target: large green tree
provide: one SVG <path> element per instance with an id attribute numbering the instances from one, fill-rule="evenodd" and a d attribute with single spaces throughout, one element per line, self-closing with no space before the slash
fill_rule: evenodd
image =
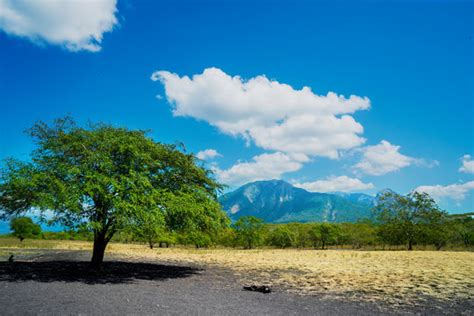
<path id="1" fill-rule="evenodd" d="M 0 184 L 0 207 L 6 216 L 14 216 L 34 208 L 43 211 L 53 211 L 54 217 L 49 219 L 70 226 L 85 225 L 94 232 L 94 243 L 92 261 L 93 267 L 100 268 L 108 242 L 117 231 L 139 225 L 145 221 L 152 221 L 171 231 L 185 231 L 189 230 L 214 231 L 227 224 L 227 218 L 221 210 L 217 200 L 217 194 L 221 187 L 212 177 L 212 173 L 197 164 L 194 155 L 185 153 L 179 146 L 158 143 L 146 136 L 146 131 L 118 128 L 104 124 L 90 124 L 85 128 L 77 126 L 70 118 L 62 118 L 49 125 L 39 121 L 28 131 L 37 145 L 31 156 L 31 162 L 22 162 L 11 159 L 7 161 L 1 173 Z"/>
<path id="2" fill-rule="evenodd" d="M 381 196 L 377 205 L 374 209 L 380 225 L 379 234 L 383 240 L 392 243 L 405 242 L 408 250 L 413 250 L 413 244 L 426 238 L 426 235 L 432 233 L 432 229 L 442 224 L 448 213 L 439 209 L 435 201 L 426 193 L 422 193 L 414 191 L 404 196 L 391 192 L 386 192 Z"/>

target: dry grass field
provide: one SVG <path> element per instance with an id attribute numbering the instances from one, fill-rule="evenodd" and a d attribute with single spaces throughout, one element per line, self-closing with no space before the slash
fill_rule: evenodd
<path id="1" fill-rule="evenodd" d="M 144 245 L 111 243 L 107 252 L 133 260 L 141 260 L 216 266 L 230 269 L 237 275 L 243 284 L 256 282 L 273 285 L 286 291 L 301 294 L 316 294 L 330 297 L 341 296 L 373 301 L 382 300 L 391 304 L 404 303 L 415 303 L 420 300 L 432 298 L 445 300 L 472 299 L 474 295 L 474 252 L 400 251 L 305 250 L 285 249 L 263 249 L 249 250 L 227 249 L 205 249 L 167 248 L 149 249 Z M 91 243 L 78 241 L 44 241 L 27 240 L 21 247 L 28 248 L 40 248 L 82 250 L 91 249 Z M 18 245 L 18 241 L 0 238 L 0 246 L 5 253 L 7 246 L 12 252 Z"/>
<path id="2" fill-rule="evenodd" d="M 404 302 L 415 302 L 421 299 L 432 297 L 439 299 L 471 299 L 474 295 L 474 253 L 467 252 L 399 251 L 383 251 L 307 250 L 280 249 L 244 250 L 214 249 L 210 250 L 166 249 L 150 250 L 135 246 L 112 245 L 111 251 L 137 259 L 143 257 L 164 261 L 214 265 L 229 268 L 239 275 L 242 283 L 264 283 L 281 287 L 290 292 L 302 294 L 320 294 L 334 296 L 352 297 L 356 299 L 383 300 L 391 303 Z"/>

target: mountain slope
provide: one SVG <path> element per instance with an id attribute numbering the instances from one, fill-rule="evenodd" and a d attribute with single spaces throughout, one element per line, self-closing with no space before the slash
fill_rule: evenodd
<path id="1" fill-rule="evenodd" d="M 251 215 L 261 218 L 267 222 L 273 223 L 322 221 L 333 222 L 353 222 L 359 219 L 367 218 L 371 218 L 371 210 L 375 203 L 375 198 L 361 193 L 351 194 L 340 193 L 334 194 L 309 192 L 303 189 L 294 187 L 290 184 L 284 181 L 278 180 L 271 180 L 269 181 L 259 181 L 247 184 L 230 193 L 225 194 L 219 199 L 224 209 L 232 220 L 236 220 L 242 216 Z"/>

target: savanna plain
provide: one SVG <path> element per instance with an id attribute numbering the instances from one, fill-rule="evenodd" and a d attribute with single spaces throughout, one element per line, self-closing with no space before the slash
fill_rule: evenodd
<path id="1" fill-rule="evenodd" d="M 107 257 L 132 262 L 147 262 L 171 265 L 198 267 L 203 270 L 217 270 L 226 272 L 220 276 L 226 279 L 226 273 L 231 276 L 240 287 L 251 284 L 261 284 L 270 286 L 275 292 L 304 297 L 316 297 L 320 300 L 338 300 L 375 303 L 382 307 L 382 312 L 397 312 L 399 306 L 405 311 L 424 312 L 423 306 L 436 306 L 441 302 L 439 313 L 472 314 L 474 290 L 474 253 L 466 251 L 372 251 L 341 249 L 318 250 L 310 249 L 255 249 L 249 250 L 226 248 L 197 249 L 180 247 L 151 249 L 142 244 L 133 244 L 111 243 L 107 250 Z M 18 258 L 35 261 L 44 251 L 71 252 L 90 252 L 92 244 L 83 241 L 26 240 L 21 244 L 13 238 L 1 238 L 0 243 L 0 259 L 5 262 L 12 253 Z M 450 306 L 458 306 L 451 311 Z"/>

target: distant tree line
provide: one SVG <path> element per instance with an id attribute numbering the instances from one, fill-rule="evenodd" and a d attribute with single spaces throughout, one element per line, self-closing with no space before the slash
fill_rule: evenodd
<path id="1" fill-rule="evenodd" d="M 244 216 L 234 223 L 213 231 L 172 231 L 163 229 L 160 225 L 153 226 L 153 222 L 117 233 L 112 240 L 120 242 L 145 242 L 152 248 L 156 246 L 160 247 L 187 246 L 202 248 L 217 246 L 248 249 L 260 247 L 320 249 L 335 248 L 368 249 L 405 249 L 410 250 L 415 247 L 441 250 L 447 246 L 471 250 L 474 245 L 474 213 L 458 215 L 450 215 L 438 209 L 437 205 L 427 194 L 414 192 L 404 196 L 389 192 L 381 197 L 380 202 L 374 210 L 375 221 L 365 220 L 354 223 L 298 223 L 268 224 L 253 216 Z M 32 238 L 94 240 L 92 232 L 81 230 L 56 233 L 28 234 Z"/>
<path id="2" fill-rule="evenodd" d="M 208 233 L 201 231 L 183 232 L 179 233 L 167 231 L 147 235 L 142 229 L 138 235 L 133 231 L 123 232 L 117 236 L 117 240 L 128 242 L 133 241 L 147 241 L 151 248 L 156 242 L 161 247 L 168 247 L 174 245 L 190 245 L 199 248 L 214 246 L 220 246 L 249 249 L 258 247 L 297 248 L 308 248 L 325 249 L 329 247 L 349 247 L 353 249 L 369 248 L 390 249 L 403 247 L 411 251 L 414 246 L 421 247 L 431 246 L 438 250 L 448 246 L 468 248 L 474 246 L 474 212 L 460 215 L 450 215 L 446 212 L 439 209 L 434 200 L 426 193 L 413 192 L 404 196 L 391 192 L 387 192 L 381 196 L 373 211 L 375 220 L 363 220 L 356 223 L 300 223 L 266 224 L 261 219 L 251 216 L 242 217 L 234 223 Z"/>

